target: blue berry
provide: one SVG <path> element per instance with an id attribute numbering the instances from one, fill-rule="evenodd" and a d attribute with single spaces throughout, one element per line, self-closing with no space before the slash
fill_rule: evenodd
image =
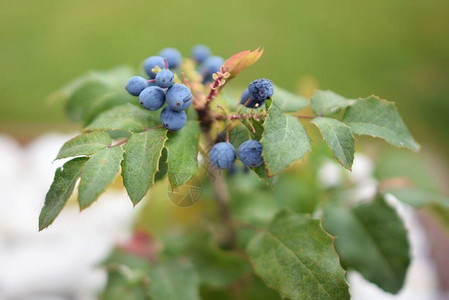
<path id="1" fill-rule="evenodd" d="M 247 140 L 240 145 L 238 150 L 238 154 L 239 158 L 242 162 L 244 164 L 249 167 L 256 167 L 262 164 L 263 160 L 262 153 L 262 146 L 258 141 L 252 140 Z"/>
<path id="2" fill-rule="evenodd" d="M 243 93 L 242 92 L 240 104 L 244 105 L 247 107 L 252 108 L 256 107 L 256 104 L 258 104 L 257 108 L 258 107 L 262 106 L 264 104 L 264 100 L 262 101 L 256 101 L 251 98 L 248 89 L 246 89 Z"/>
<path id="3" fill-rule="evenodd" d="M 156 75 L 156 73 L 152 72 L 152 69 L 158 66 L 163 69 L 164 67 L 165 69 L 165 63 L 163 57 L 159 56 L 151 56 L 145 60 L 144 67 L 145 72 L 147 73 L 150 78 L 150 79 L 154 79 Z"/>
<path id="4" fill-rule="evenodd" d="M 268 99 L 272 97 L 274 91 L 273 90 L 273 85 L 271 81 L 271 80 L 260 78 L 262 79 L 257 79 L 251 82 L 249 86 L 249 91 L 251 98 L 256 99 L 254 100 L 260 101 Z"/>
<path id="5" fill-rule="evenodd" d="M 133 76 L 128 82 L 126 86 L 126 90 L 132 95 L 135 96 L 139 96 L 139 95 L 143 90 L 149 86 L 149 85 L 148 81 L 144 78 L 140 76 Z"/>
<path id="6" fill-rule="evenodd" d="M 213 81 L 212 74 L 213 74 L 219 71 L 221 67 L 224 62 L 224 59 L 218 56 L 214 56 L 207 58 L 202 65 L 200 69 L 200 71 L 203 76 L 203 83 L 209 82 Z"/>
<path id="7" fill-rule="evenodd" d="M 176 131 L 184 127 L 186 123 L 187 119 L 187 117 L 185 111 L 175 111 L 171 109 L 167 106 L 162 111 L 160 117 L 161 122 L 163 126 L 167 129 L 172 131 Z"/>
<path id="8" fill-rule="evenodd" d="M 191 105 L 192 99 L 192 95 L 190 89 L 186 86 L 182 84 L 173 84 L 167 91 L 166 96 L 167 104 L 172 110 L 179 111 L 185 110 Z"/>
<path id="9" fill-rule="evenodd" d="M 205 45 L 197 45 L 193 47 L 192 50 L 191 54 L 193 59 L 194 60 L 198 63 L 202 63 L 210 56 L 211 52 L 211 50 Z"/>
<path id="10" fill-rule="evenodd" d="M 165 70 L 161 70 L 156 76 L 156 81 L 155 81 L 158 86 L 162 88 L 168 88 L 173 85 L 174 81 L 174 75 L 170 70 L 164 69 Z"/>
<path id="11" fill-rule="evenodd" d="M 164 104 L 165 100 L 165 93 L 163 89 L 159 87 L 152 86 L 152 87 L 145 88 L 140 94 L 139 97 L 139 101 L 142 106 L 146 109 L 152 111 L 160 109 Z"/>
<path id="12" fill-rule="evenodd" d="M 171 68 L 177 68 L 180 64 L 182 60 L 182 56 L 180 52 L 175 48 L 163 48 L 159 53 L 160 56 L 166 59 L 167 59 L 168 67 Z"/>
<path id="13" fill-rule="evenodd" d="M 231 144 L 227 142 L 221 142 L 216 144 L 212 147 L 212 148 L 209 153 L 209 158 L 212 164 L 217 167 L 221 169 L 230 169 L 233 165 L 235 161 L 236 157 L 236 153 L 235 149 L 232 144 Z"/>

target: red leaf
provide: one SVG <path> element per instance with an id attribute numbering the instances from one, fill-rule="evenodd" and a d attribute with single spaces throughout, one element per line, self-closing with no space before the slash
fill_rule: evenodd
<path id="1" fill-rule="evenodd" d="M 222 70 L 230 73 L 232 77 L 236 76 L 239 72 L 255 63 L 263 54 L 263 49 L 258 48 L 253 51 L 248 50 L 240 52 L 227 59 L 222 66 Z"/>

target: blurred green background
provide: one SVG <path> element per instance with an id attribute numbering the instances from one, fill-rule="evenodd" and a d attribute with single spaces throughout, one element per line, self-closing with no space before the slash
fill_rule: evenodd
<path id="1" fill-rule="evenodd" d="M 140 1 L 88 0 L 67 1 L 59 0 L 30 0 L 8 1 L 2 0 L 0 5 L 1 57 L 1 73 L 0 130 L 20 137 L 36 135 L 44 130 L 60 129 L 67 125 L 61 104 L 50 104 L 45 101 L 48 94 L 65 83 L 91 69 L 106 69 L 123 64 L 138 67 L 144 58 L 156 53 L 164 46 L 176 46 L 187 56 L 192 46 L 198 43 L 208 44 L 216 54 L 228 57 L 236 52 L 261 46 L 265 48 L 265 55 L 254 67 L 242 73 L 234 84 L 243 86 L 256 77 L 267 77 L 283 87 L 296 91 L 300 76 L 310 75 L 318 81 L 320 88 L 333 90 L 347 97 L 359 97 L 375 94 L 385 99 L 395 101 L 415 136 L 426 147 L 433 147 L 445 154 L 449 148 L 449 6 L 447 0 L 414 0 L 404 1 L 388 0 L 366 1 L 335 0 L 317 1 L 244 1 L 240 0 L 220 1 Z"/>

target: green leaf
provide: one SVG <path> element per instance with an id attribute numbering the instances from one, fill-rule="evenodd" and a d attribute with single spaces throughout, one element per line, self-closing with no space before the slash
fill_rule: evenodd
<path id="1" fill-rule="evenodd" d="M 168 153 L 168 157 L 167 161 L 168 165 L 168 177 L 172 187 L 177 187 L 189 181 L 194 175 L 198 173 L 198 152 L 199 140 L 201 129 L 196 121 L 188 121 L 186 125 L 182 130 L 169 132 L 166 147 Z"/>
<path id="2" fill-rule="evenodd" d="M 83 155 L 90 155 L 110 145 L 112 141 L 110 137 L 106 132 L 102 131 L 93 132 L 79 135 L 78 135 L 67 142 L 63 145 L 58 154 L 56 159 L 58 159 L 76 156 Z"/>
<path id="3" fill-rule="evenodd" d="M 436 180 L 431 175 L 428 170 L 425 162 L 420 154 L 403 149 L 399 150 L 395 149 L 389 149 L 389 151 L 381 155 L 376 159 L 375 170 L 375 175 L 377 179 L 384 181 L 384 179 L 390 179 L 405 178 L 415 186 L 427 190 L 437 190 Z"/>
<path id="4" fill-rule="evenodd" d="M 86 114 L 93 102 L 102 95 L 108 93 L 112 90 L 111 86 L 105 83 L 96 81 L 89 81 L 86 82 L 70 96 L 67 102 L 66 107 L 66 112 L 68 116 L 71 121 L 80 121 L 84 118 Z"/>
<path id="5" fill-rule="evenodd" d="M 92 104 L 86 113 L 85 118 L 85 123 L 88 124 L 92 122 L 95 118 L 103 112 L 111 108 L 116 106 L 121 105 L 128 103 L 137 103 L 136 97 L 131 96 L 122 86 L 119 90 L 115 90 L 101 96 Z"/>
<path id="6" fill-rule="evenodd" d="M 100 114 L 91 124 L 87 126 L 86 130 L 90 131 L 99 130 L 123 130 L 133 132 L 141 132 L 148 128 L 151 128 L 160 125 L 159 116 L 153 112 L 147 111 L 129 103 L 117 106 L 116 106 Z"/>
<path id="7" fill-rule="evenodd" d="M 424 190 L 419 188 L 403 188 L 399 189 L 395 189 L 386 191 L 391 194 L 401 201 L 413 207 L 418 208 L 433 204 L 438 204 L 449 208 L 449 198 L 444 197 L 433 192 Z"/>
<path id="8" fill-rule="evenodd" d="M 153 129 L 138 133 L 133 133 L 129 140 L 124 146 L 124 154 L 122 164 L 122 172 L 123 182 L 129 196 L 134 205 L 140 202 L 141 200 L 146 194 L 149 188 L 154 182 L 154 178 L 157 171 L 158 171 L 159 161 L 162 155 L 162 150 L 167 139 L 167 131 L 164 129 Z"/>
<path id="9" fill-rule="evenodd" d="M 146 288 L 150 282 L 147 273 L 150 267 L 150 261 L 139 256 L 115 249 L 107 259 L 102 264 L 108 272 L 108 277 L 106 286 L 102 292 L 99 299 L 108 300 L 146 300 L 150 299 Z"/>
<path id="10" fill-rule="evenodd" d="M 67 162 L 61 167 L 56 170 L 53 182 L 48 192 L 47 192 L 44 205 L 40 213 L 39 220 L 39 231 L 42 230 L 52 224 L 55 219 L 63 208 L 72 193 L 75 186 L 76 182 L 80 175 L 82 169 L 88 158 L 84 157 L 76 158 Z"/>
<path id="11" fill-rule="evenodd" d="M 277 290 L 284 297 L 295 299 L 349 299 L 348 285 L 345 279 L 345 272 L 339 263 L 338 257 L 333 246 L 333 238 L 324 231 L 319 221 L 302 214 L 297 214 L 288 209 L 282 209 L 274 218 L 266 230 L 260 232 L 248 245 L 248 251 L 256 273 L 263 278 L 267 285 Z"/>
<path id="12" fill-rule="evenodd" d="M 409 252 L 409 244 L 407 238 L 407 233 L 401 220 L 394 209 L 387 205 L 383 198 L 380 196 L 371 203 L 363 203 L 353 208 L 339 204 L 331 204 L 325 207 L 323 214 L 324 226 L 330 233 L 336 236 L 335 245 L 344 267 L 358 271 L 367 279 L 386 291 L 392 293 L 397 293 L 402 287 L 410 261 Z"/>
<path id="13" fill-rule="evenodd" d="M 317 90 L 311 99 L 311 106 L 313 111 L 318 115 L 331 115 L 337 113 L 342 109 L 353 104 L 356 100 L 347 99 L 331 91 L 327 90 L 325 91 L 321 90 Z"/>
<path id="14" fill-rule="evenodd" d="M 168 168 L 167 160 L 167 156 L 168 156 L 166 148 L 163 148 L 160 159 L 159 160 L 158 167 L 158 171 L 156 172 L 154 180 L 156 181 L 164 179 L 167 174 Z"/>
<path id="15" fill-rule="evenodd" d="M 274 91 L 273 98 L 275 99 L 274 103 L 281 111 L 288 112 L 295 112 L 309 105 L 309 101 L 305 98 L 299 95 L 294 94 L 274 84 L 273 85 Z"/>
<path id="16" fill-rule="evenodd" d="M 81 179 L 79 187 L 79 203 L 81 210 L 86 208 L 93 203 L 114 179 L 120 168 L 120 164 L 123 154 L 123 149 L 119 146 L 113 146 L 115 147 L 106 148 L 95 153 L 86 163 L 81 173 Z"/>
<path id="17" fill-rule="evenodd" d="M 95 82 L 99 83 L 113 87 L 119 87 L 123 88 L 126 84 L 129 79 L 133 76 L 134 72 L 131 68 L 125 66 L 121 66 L 107 71 L 91 71 L 76 79 L 54 92 L 47 98 L 51 102 L 64 101 L 73 95 L 76 91 L 80 89 L 86 84 L 90 82 Z"/>
<path id="18" fill-rule="evenodd" d="M 247 132 L 250 134 L 251 138 L 256 140 L 259 141 L 262 137 L 264 130 L 263 124 L 263 120 L 259 120 L 259 121 L 253 119 L 250 119 L 246 120 L 242 120 L 242 124 L 247 128 Z"/>
<path id="19" fill-rule="evenodd" d="M 148 289 L 150 295 L 153 299 L 176 300 L 193 300 L 200 299 L 199 292 L 199 278 L 192 265 L 186 262 L 180 262 L 172 260 L 160 263 L 149 271 L 150 281 Z"/>
<path id="20" fill-rule="evenodd" d="M 275 175 L 292 164 L 294 162 L 302 158 L 306 152 L 310 151 L 310 140 L 302 124 L 294 117 L 283 114 L 274 104 L 270 109 L 269 113 L 264 123 L 264 132 L 262 136 L 261 143 L 263 147 L 263 155 L 266 168 L 270 176 Z"/>
<path id="21" fill-rule="evenodd" d="M 267 184 L 271 186 L 272 185 L 274 180 L 273 178 L 269 176 L 268 171 L 265 167 L 265 164 L 261 164 L 260 166 L 256 167 L 250 167 L 249 169 L 255 173 L 259 178 L 264 180 Z"/>
<path id="22" fill-rule="evenodd" d="M 67 97 L 66 110 L 67 114 L 70 120 L 75 121 L 80 121 L 86 118 L 93 106 L 102 101 L 103 96 L 112 92 L 118 89 L 123 91 L 127 81 L 133 74 L 129 68 L 120 67 L 106 72 L 92 72 L 78 79 L 68 86 L 58 92 L 63 94 L 62 98 Z"/>
<path id="23" fill-rule="evenodd" d="M 222 250 L 217 247 L 209 246 L 202 246 L 195 249 L 192 254 L 192 261 L 201 279 L 202 284 L 204 284 L 215 287 L 224 287 L 230 284 L 239 278 L 251 272 L 251 266 L 247 258 L 235 252 L 225 251 Z"/>
<path id="24" fill-rule="evenodd" d="M 336 159 L 342 164 L 342 166 L 350 170 L 351 169 L 354 157 L 354 138 L 350 127 L 339 121 L 331 118 L 320 117 L 312 120 L 312 123 L 316 125 L 319 129 L 324 139 L 328 145 Z"/>
<path id="25" fill-rule="evenodd" d="M 234 147 L 237 150 L 240 145 L 247 140 L 252 138 L 252 135 L 248 129 L 243 125 L 239 124 L 230 130 L 229 135 L 229 141 Z M 225 138 L 222 139 L 225 140 Z"/>
<path id="26" fill-rule="evenodd" d="M 345 111 L 343 122 L 350 126 L 353 132 L 354 133 L 360 135 L 369 135 L 374 137 L 378 137 L 383 139 L 392 145 L 398 147 L 404 147 L 416 151 L 420 149 L 420 147 L 411 135 L 399 114 L 393 102 L 382 100 L 375 96 L 371 96 L 357 101 Z"/>

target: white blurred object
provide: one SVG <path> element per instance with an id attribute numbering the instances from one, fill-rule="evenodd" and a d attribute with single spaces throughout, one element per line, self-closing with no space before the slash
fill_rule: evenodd
<path id="1" fill-rule="evenodd" d="M 362 154 L 358 153 L 356 153 L 354 157 L 354 159 L 352 167 L 352 171 L 348 171 L 350 179 L 355 183 L 359 183 L 372 178 L 373 175 L 374 165 L 371 159 L 368 157 Z"/>
<path id="2" fill-rule="evenodd" d="M 329 161 L 324 162 L 318 171 L 318 179 L 322 186 L 326 188 L 330 188 L 338 186 L 342 181 L 342 175 L 343 175 L 341 166 L 340 166 L 336 163 L 333 161 L 327 160 Z"/>
<path id="3" fill-rule="evenodd" d="M 124 192 L 119 193 L 107 192 L 87 210 L 80 213 L 77 206 L 67 206 L 51 226 L 43 231 L 38 233 L 38 217 L 47 191 L 53 179 L 55 169 L 63 162 L 52 162 L 61 146 L 70 136 L 58 134 L 49 134 L 36 140 L 24 149 L 9 138 L 0 136 L 0 204 L 2 208 L 0 212 L 0 299 L 95 299 L 105 284 L 106 274 L 98 266 L 107 256 L 118 241 L 122 241 L 129 236 L 135 210 Z"/>

